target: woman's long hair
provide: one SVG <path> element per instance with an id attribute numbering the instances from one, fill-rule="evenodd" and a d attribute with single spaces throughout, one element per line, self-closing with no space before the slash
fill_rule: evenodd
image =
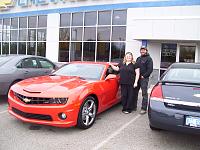
<path id="1" fill-rule="evenodd" d="M 134 64 L 135 64 L 134 57 L 133 59 L 133 54 L 130 52 L 126 52 L 124 57 L 123 60 L 123 64 L 124 64 L 128 61 L 126 59 L 126 55 L 131 55 L 132 57 L 132 61 L 130 61 Z"/>

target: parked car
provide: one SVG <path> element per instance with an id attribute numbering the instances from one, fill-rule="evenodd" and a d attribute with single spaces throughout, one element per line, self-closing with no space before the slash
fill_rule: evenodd
<path id="1" fill-rule="evenodd" d="M 13 84 L 25 79 L 32 77 L 45 75 L 50 74 L 53 70 L 57 68 L 57 66 L 49 60 L 43 57 L 38 56 L 24 55 L 1 55 L 0 58 L 0 95 L 7 95 L 9 89 Z"/>
<path id="2" fill-rule="evenodd" d="M 73 62 L 62 67 L 50 75 L 41 77 L 37 77 L 24 80 L 12 86 L 9 92 L 8 98 L 9 106 L 8 110 L 10 114 L 23 121 L 32 123 L 48 125 L 60 127 L 66 127 L 77 126 L 83 129 L 86 129 L 92 126 L 95 120 L 97 114 L 109 108 L 119 102 L 120 98 L 119 85 L 119 76 L 112 73 L 115 73 L 111 68 L 108 63 L 82 62 Z"/>
<path id="3" fill-rule="evenodd" d="M 190 63 L 173 63 L 169 68 L 163 75 L 158 83 L 154 87 L 151 93 L 149 102 L 148 113 L 150 128 L 154 130 L 157 129 L 161 129 L 177 131 L 191 133 L 200 133 L 200 64 Z"/>

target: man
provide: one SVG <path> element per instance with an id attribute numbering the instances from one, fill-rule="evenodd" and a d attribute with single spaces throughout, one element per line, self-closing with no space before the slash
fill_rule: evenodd
<path id="1" fill-rule="evenodd" d="M 140 114 L 145 114 L 147 110 L 148 102 L 148 86 L 149 78 L 153 70 L 153 61 L 148 52 L 147 48 L 144 46 L 142 46 L 140 50 L 140 52 L 141 56 L 137 58 L 136 62 L 138 65 L 140 69 L 140 77 L 138 87 L 138 93 L 139 92 L 140 87 L 142 91 L 142 105 L 141 109 Z M 137 92 L 137 96 L 138 94 Z"/>

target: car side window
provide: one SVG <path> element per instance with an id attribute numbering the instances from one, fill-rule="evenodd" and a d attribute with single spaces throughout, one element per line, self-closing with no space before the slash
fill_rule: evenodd
<path id="1" fill-rule="evenodd" d="M 32 58 L 25 58 L 27 59 L 23 59 L 21 62 L 21 66 L 20 64 L 21 68 L 38 68 L 38 65 L 36 59 Z"/>
<path id="2" fill-rule="evenodd" d="M 40 58 L 38 60 L 40 64 L 41 68 L 52 69 L 54 69 L 54 65 L 50 62 L 47 60 Z"/>

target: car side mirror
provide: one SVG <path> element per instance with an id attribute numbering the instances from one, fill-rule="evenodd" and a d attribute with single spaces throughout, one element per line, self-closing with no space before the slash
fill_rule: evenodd
<path id="1" fill-rule="evenodd" d="M 113 79 L 117 77 L 115 74 L 110 74 L 104 79 L 107 80 Z"/>

